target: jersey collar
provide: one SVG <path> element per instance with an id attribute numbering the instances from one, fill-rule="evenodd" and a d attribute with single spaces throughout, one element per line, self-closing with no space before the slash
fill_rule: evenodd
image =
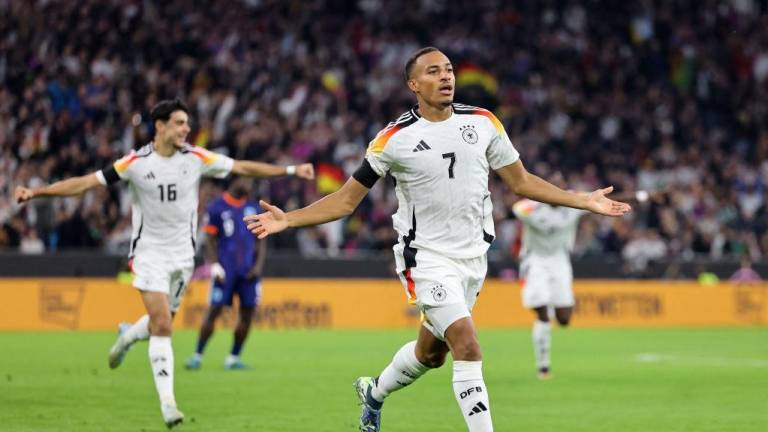
<path id="1" fill-rule="evenodd" d="M 236 208 L 242 207 L 245 203 L 247 198 L 245 197 L 238 199 L 234 197 L 229 193 L 228 192 L 224 192 L 223 196 L 223 200 L 229 205 Z"/>
<path id="2" fill-rule="evenodd" d="M 419 106 L 418 103 L 411 108 L 410 112 L 414 117 L 418 119 L 422 119 L 427 122 L 433 123 L 428 120 L 424 119 L 423 119 L 418 110 Z M 451 107 L 452 114 L 455 114 L 455 110 L 452 102 Z M 451 118 L 450 116 L 449 119 Z"/>

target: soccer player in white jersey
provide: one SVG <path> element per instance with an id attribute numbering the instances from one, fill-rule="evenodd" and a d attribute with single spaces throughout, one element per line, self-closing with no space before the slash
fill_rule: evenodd
<path id="1" fill-rule="evenodd" d="M 359 430 L 367 432 L 380 431 L 381 407 L 387 395 L 412 383 L 430 369 L 441 367 L 449 350 L 453 358 L 453 391 L 470 432 L 487 432 L 493 429 L 488 394 L 482 373 L 482 357 L 471 312 L 486 275 L 486 252 L 495 235 L 487 179 L 493 169 L 515 193 L 543 202 L 585 209 L 611 216 L 619 216 L 629 211 L 629 206 L 606 198 L 610 188 L 582 194 L 567 192 L 527 172 L 499 120 L 488 110 L 453 103 L 455 77 L 450 60 L 436 48 L 429 47 L 416 51 L 406 64 L 405 76 L 409 89 L 415 93 L 418 104 L 381 131 L 370 144 L 363 164 L 339 190 L 304 208 L 287 213 L 262 201 L 265 214 L 245 217 L 252 232 L 262 238 L 289 228 L 325 223 L 350 215 L 378 179 L 389 174 L 395 179 L 399 208 L 393 216 L 393 224 L 400 240 L 394 248 L 397 270 L 409 300 L 420 308 L 424 318 L 416 341 L 409 342 L 398 350 L 390 364 L 375 378 L 361 377 L 354 383 L 363 406 Z"/>
<path id="2" fill-rule="evenodd" d="M 538 377 L 542 379 L 550 378 L 551 325 L 549 319 L 550 308 L 554 309 L 555 316 L 560 326 L 567 326 L 570 321 L 574 304 L 572 285 L 573 274 L 570 258 L 580 218 L 586 212 L 574 208 L 545 204 L 527 199 L 516 202 L 512 209 L 523 225 L 523 231 L 521 255 L 522 302 L 525 307 L 533 310 L 536 315 L 532 331 L 532 337 Z M 561 187 L 565 186 L 561 173 L 557 172 L 548 180 Z"/>
<path id="3" fill-rule="evenodd" d="M 133 286 L 139 290 L 147 313 L 119 337 L 109 354 L 110 368 L 118 367 L 130 345 L 138 340 L 149 339 L 149 358 L 164 421 L 169 428 L 183 422 L 183 415 L 177 408 L 173 387 L 174 363 L 171 343 L 172 315 L 177 309 L 193 271 L 197 225 L 198 191 L 201 176 L 224 177 L 230 173 L 253 177 L 266 177 L 294 174 L 307 180 L 314 177 L 312 164 L 286 167 L 257 162 L 237 160 L 189 145 L 185 141 L 190 130 L 187 108 L 179 99 L 159 102 L 152 110 L 151 116 L 155 129 L 154 140 L 103 169 L 90 174 L 61 181 L 42 187 L 30 189 L 21 186 L 16 188 L 15 197 L 18 202 L 24 202 L 34 198 L 79 195 L 94 187 L 105 186 L 125 179 L 129 184 L 132 194 L 132 214 L 133 234 L 130 250 L 134 275 Z"/>

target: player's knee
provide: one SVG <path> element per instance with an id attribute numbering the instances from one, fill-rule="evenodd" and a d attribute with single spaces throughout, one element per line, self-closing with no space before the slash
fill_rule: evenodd
<path id="1" fill-rule="evenodd" d="M 218 317 L 222 311 L 222 307 L 220 306 L 214 306 L 209 309 L 207 316 L 206 314 L 206 319 L 209 323 L 213 323 Z"/>
<path id="2" fill-rule="evenodd" d="M 568 325 L 570 321 L 572 314 L 572 309 L 568 308 L 562 308 L 560 309 L 556 309 L 555 314 L 557 320 L 560 325 L 564 327 Z"/>
<path id="3" fill-rule="evenodd" d="M 255 308 L 245 307 L 244 308 L 240 308 L 239 313 L 239 320 L 241 323 L 248 324 L 251 322 Z"/>
<path id="4" fill-rule="evenodd" d="M 425 366 L 432 369 L 441 368 L 439 367 L 443 366 L 446 360 L 446 353 L 438 352 L 434 352 L 432 353 L 427 353 L 420 358 L 418 358 L 419 362 Z"/>
<path id="5" fill-rule="evenodd" d="M 534 309 L 534 311 L 536 315 L 537 320 L 543 322 L 549 322 L 549 314 L 546 307 L 541 307 L 543 308 L 538 308 Z"/>
<path id="6" fill-rule="evenodd" d="M 482 359 L 482 352 L 478 341 L 475 338 L 463 341 L 455 344 L 452 348 L 452 352 L 454 360 L 471 361 L 478 361 Z"/>
<path id="7" fill-rule="evenodd" d="M 167 336 L 171 335 L 172 331 L 172 322 L 170 314 L 157 314 L 159 315 L 150 316 L 150 321 L 149 326 L 150 330 L 150 334 L 156 336 Z"/>

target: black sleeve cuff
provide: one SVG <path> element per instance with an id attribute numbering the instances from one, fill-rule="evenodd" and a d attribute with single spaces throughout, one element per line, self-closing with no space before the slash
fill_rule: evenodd
<path id="1" fill-rule="evenodd" d="M 380 177 L 373 169 L 367 159 L 364 159 L 361 165 L 352 175 L 356 180 L 369 189 L 373 187 Z"/>
<path id="2" fill-rule="evenodd" d="M 102 170 L 102 174 L 108 185 L 113 184 L 121 180 L 113 165 L 111 164 Z"/>

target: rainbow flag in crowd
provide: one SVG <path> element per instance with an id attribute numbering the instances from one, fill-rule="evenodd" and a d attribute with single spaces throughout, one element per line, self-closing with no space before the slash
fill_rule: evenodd
<path id="1" fill-rule="evenodd" d="M 318 191 L 324 194 L 329 194 L 334 192 L 341 188 L 346 179 L 344 172 L 341 168 L 335 165 L 327 163 L 318 163 L 316 169 L 317 187 Z"/>

